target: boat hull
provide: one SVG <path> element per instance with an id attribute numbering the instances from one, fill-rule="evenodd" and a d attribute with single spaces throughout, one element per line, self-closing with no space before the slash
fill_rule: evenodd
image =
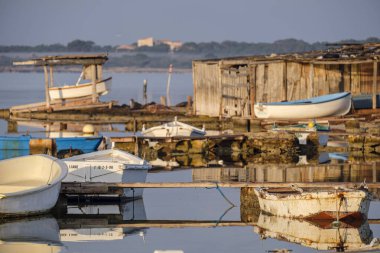
<path id="1" fill-rule="evenodd" d="M 30 136 L 0 136 L 0 150 L 29 150 L 29 148 Z"/>
<path id="2" fill-rule="evenodd" d="M 316 103 L 311 102 L 309 103 L 297 103 L 295 100 L 293 104 L 289 102 L 282 103 L 254 104 L 254 112 L 257 118 L 274 119 L 305 119 L 325 117 L 334 116 L 342 116 L 346 114 L 350 111 L 351 107 L 351 94 L 347 92 L 347 95 L 341 97 L 333 100 Z"/>
<path id="3" fill-rule="evenodd" d="M 121 183 L 146 182 L 147 171 L 151 168 L 151 165 L 142 159 L 129 153 L 115 149 L 104 150 L 81 155 L 68 158 L 63 160 L 68 167 L 69 172 L 67 177 L 63 180 L 66 182 L 98 182 Z M 134 189 L 126 188 L 123 193 L 123 197 L 132 198 L 141 197 L 143 193 L 143 188 L 138 188 Z"/>
<path id="4" fill-rule="evenodd" d="M 342 219 L 349 217 L 357 217 L 366 218 L 368 213 L 371 199 L 371 196 L 369 192 L 365 190 L 323 190 L 311 192 L 306 192 L 294 194 L 278 194 L 268 193 L 264 188 L 258 188 L 254 190 L 258 197 L 261 210 L 267 213 L 277 216 L 294 218 L 327 219 L 333 219 L 337 218 Z"/>
<path id="5" fill-rule="evenodd" d="M 58 152 L 64 150 L 76 149 L 79 150 L 83 151 L 85 153 L 91 152 L 97 150 L 103 138 L 104 137 L 71 137 L 65 138 L 67 137 L 64 137 L 60 138 L 55 138 L 57 150 Z"/>
<path id="6" fill-rule="evenodd" d="M 84 84 L 74 85 L 59 87 L 55 87 L 49 88 L 49 93 L 51 101 L 52 100 L 73 99 L 74 98 L 87 97 L 92 95 L 92 83 L 86 83 Z M 99 95 L 106 95 L 111 88 L 112 79 L 108 77 L 108 79 L 96 83 L 96 93 Z"/>
<path id="7" fill-rule="evenodd" d="M 10 159 L 0 162 L 0 214 L 4 216 L 11 216 L 26 215 L 46 212 L 54 206 L 58 199 L 62 179 L 67 175 L 67 166 L 62 162 L 55 158 L 45 155 L 34 155 Z"/>
<path id="8" fill-rule="evenodd" d="M 96 182 L 119 183 L 124 183 L 145 182 L 148 170 L 146 169 L 134 169 L 120 163 L 104 162 L 96 162 L 92 161 L 86 162 L 69 161 L 65 161 L 68 167 L 68 176 L 62 181 L 67 182 Z M 124 189 L 123 197 L 131 198 L 142 197 L 143 193 L 143 188 L 129 189 Z"/>

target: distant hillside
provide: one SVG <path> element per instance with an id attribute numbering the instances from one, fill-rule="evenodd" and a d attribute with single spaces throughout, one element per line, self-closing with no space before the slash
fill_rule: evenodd
<path id="1" fill-rule="evenodd" d="M 29 46 L 22 45 L 0 46 L 0 67 L 3 71 L 9 69 L 15 59 L 19 60 L 23 58 L 21 53 L 44 53 L 48 54 L 61 53 L 74 53 L 82 52 L 87 53 L 106 52 L 110 53 L 110 59 L 105 66 L 112 67 L 151 68 L 167 68 L 168 64 L 173 64 L 177 68 L 191 68 L 192 64 L 192 60 L 197 59 L 218 58 L 235 56 L 264 55 L 275 53 L 277 54 L 321 50 L 327 49 L 330 42 L 322 42 L 308 43 L 304 41 L 295 39 L 286 39 L 276 41 L 272 43 L 254 43 L 230 41 L 218 42 L 201 42 L 203 43 L 188 42 L 184 43 L 182 47 L 172 53 L 167 45 L 159 45 L 151 47 L 142 47 L 131 50 L 117 50 L 118 46 L 102 46 L 96 45 L 94 41 L 75 40 L 65 45 L 60 44 Z M 363 40 L 345 40 L 332 43 L 357 43 L 380 42 L 380 38 L 373 37 Z"/>

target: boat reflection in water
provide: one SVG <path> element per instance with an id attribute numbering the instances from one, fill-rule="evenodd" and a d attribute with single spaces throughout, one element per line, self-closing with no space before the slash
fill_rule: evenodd
<path id="1" fill-rule="evenodd" d="M 322 222 L 315 221 L 311 222 L 305 220 L 288 218 L 276 216 L 272 216 L 261 213 L 258 220 L 257 225 L 254 229 L 254 232 L 260 235 L 262 239 L 271 238 L 294 243 L 319 250 L 335 250 L 339 251 L 361 249 L 370 244 L 373 239 L 373 234 L 367 221 L 356 223 L 348 223 L 340 222 L 338 227 L 334 222 Z"/>
<path id="2" fill-rule="evenodd" d="M 137 234 L 144 238 L 146 232 L 146 228 L 128 228 L 128 226 L 122 223 L 130 221 L 135 221 L 137 220 L 146 221 L 146 215 L 143 200 L 138 198 L 138 200 L 132 201 L 118 205 L 119 204 L 95 205 L 88 205 L 84 206 L 76 205 L 68 205 L 66 214 L 60 214 L 58 218 L 61 225 L 61 229 L 60 233 L 62 241 L 69 241 L 73 242 L 86 241 L 111 240 L 121 240 L 126 236 Z"/>
<path id="3" fill-rule="evenodd" d="M 6 252 L 10 253 L 14 252 L 47 253 L 47 252 L 52 253 L 67 252 L 66 247 L 60 242 L 59 227 L 56 219 L 50 216 L 38 216 L 29 218 L 2 220 L 0 226 L 0 252 Z"/>

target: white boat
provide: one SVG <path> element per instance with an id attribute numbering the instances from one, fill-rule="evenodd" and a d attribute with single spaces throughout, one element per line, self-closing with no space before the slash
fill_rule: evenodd
<path id="1" fill-rule="evenodd" d="M 67 252 L 66 247 L 61 243 L 59 233 L 59 227 L 55 218 L 47 216 L 48 217 L 35 216 L 19 219 L 3 220 L 0 226 L 0 252 L 15 253 L 23 252 L 36 253 L 52 253 Z"/>
<path id="2" fill-rule="evenodd" d="M 137 182 L 145 182 L 148 170 L 151 169 L 151 165 L 146 161 L 127 152 L 115 149 L 109 149 L 66 158 L 62 160 L 68 167 L 69 172 L 67 177 L 64 180 L 64 182 L 116 182 L 120 183 Z M 133 198 L 142 196 L 143 188 L 137 188 L 135 189 L 124 189 L 124 197 L 129 197 Z"/>
<path id="3" fill-rule="evenodd" d="M 87 97 L 92 95 L 92 83 L 82 83 L 82 84 L 62 86 L 63 87 L 50 87 L 49 90 L 50 99 L 53 100 L 71 99 L 76 98 Z M 109 92 L 111 88 L 112 78 L 108 78 L 100 81 L 95 84 L 96 89 L 96 93 L 100 96 L 101 95 L 105 95 Z"/>
<path id="4" fill-rule="evenodd" d="M 62 179 L 67 176 L 67 167 L 64 163 L 57 159 L 46 155 L 30 155 L 28 156 L 20 157 L 4 160 L 0 162 L 0 214 L 7 215 L 25 215 L 45 212 L 52 208 L 56 204 L 59 194 Z"/>
<path id="5" fill-rule="evenodd" d="M 301 189 L 297 187 L 291 187 L 289 188 L 255 188 L 255 193 L 258 197 L 260 207 L 262 211 L 276 216 L 296 218 L 315 219 L 345 219 L 349 217 L 360 218 L 365 219 L 367 216 L 372 195 L 365 189 L 320 189 L 316 190 L 306 189 Z"/>
<path id="6" fill-rule="evenodd" d="M 283 102 L 263 103 L 256 103 L 254 106 L 254 112 L 257 118 L 272 119 L 305 119 L 325 117 L 334 116 L 342 116 L 346 114 L 350 111 L 351 107 L 351 92 L 342 92 L 340 93 L 330 94 L 313 98 L 307 99 Z"/>
<path id="7" fill-rule="evenodd" d="M 367 221 L 362 224 L 347 224 L 341 223 L 340 226 L 335 226 L 331 223 L 312 223 L 308 221 L 268 215 L 261 213 L 257 223 L 253 231 L 260 235 L 261 239 L 271 238 L 283 241 L 299 244 L 306 247 L 321 250 L 356 250 L 368 247 L 373 239 L 373 234 Z"/>
<path id="8" fill-rule="evenodd" d="M 158 126 L 147 129 L 145 129 L 145 125 L 143 125 L 143 127 L 142 132 L 143 136 L 152 137 L 170 137 L 181 136 L 190 137 L 203 136 L 207 133 L 206 132 L 204 128 L 200 129 L 184 123 L 177 121 L 177 116 L 176 118 L 175 116 L 174 121 Z"/>

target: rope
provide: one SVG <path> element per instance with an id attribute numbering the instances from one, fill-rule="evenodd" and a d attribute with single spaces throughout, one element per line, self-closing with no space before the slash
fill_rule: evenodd
<path id="1" fill-rule="evenodd" d="M 216 188 L 225 200 L 233 207 L 237 206 L 227 198 L 221 190 L 217 182 L 215 182 L 216 186 L 217 187 L 206 187 L 206 189 L 212 189 Z"/>

